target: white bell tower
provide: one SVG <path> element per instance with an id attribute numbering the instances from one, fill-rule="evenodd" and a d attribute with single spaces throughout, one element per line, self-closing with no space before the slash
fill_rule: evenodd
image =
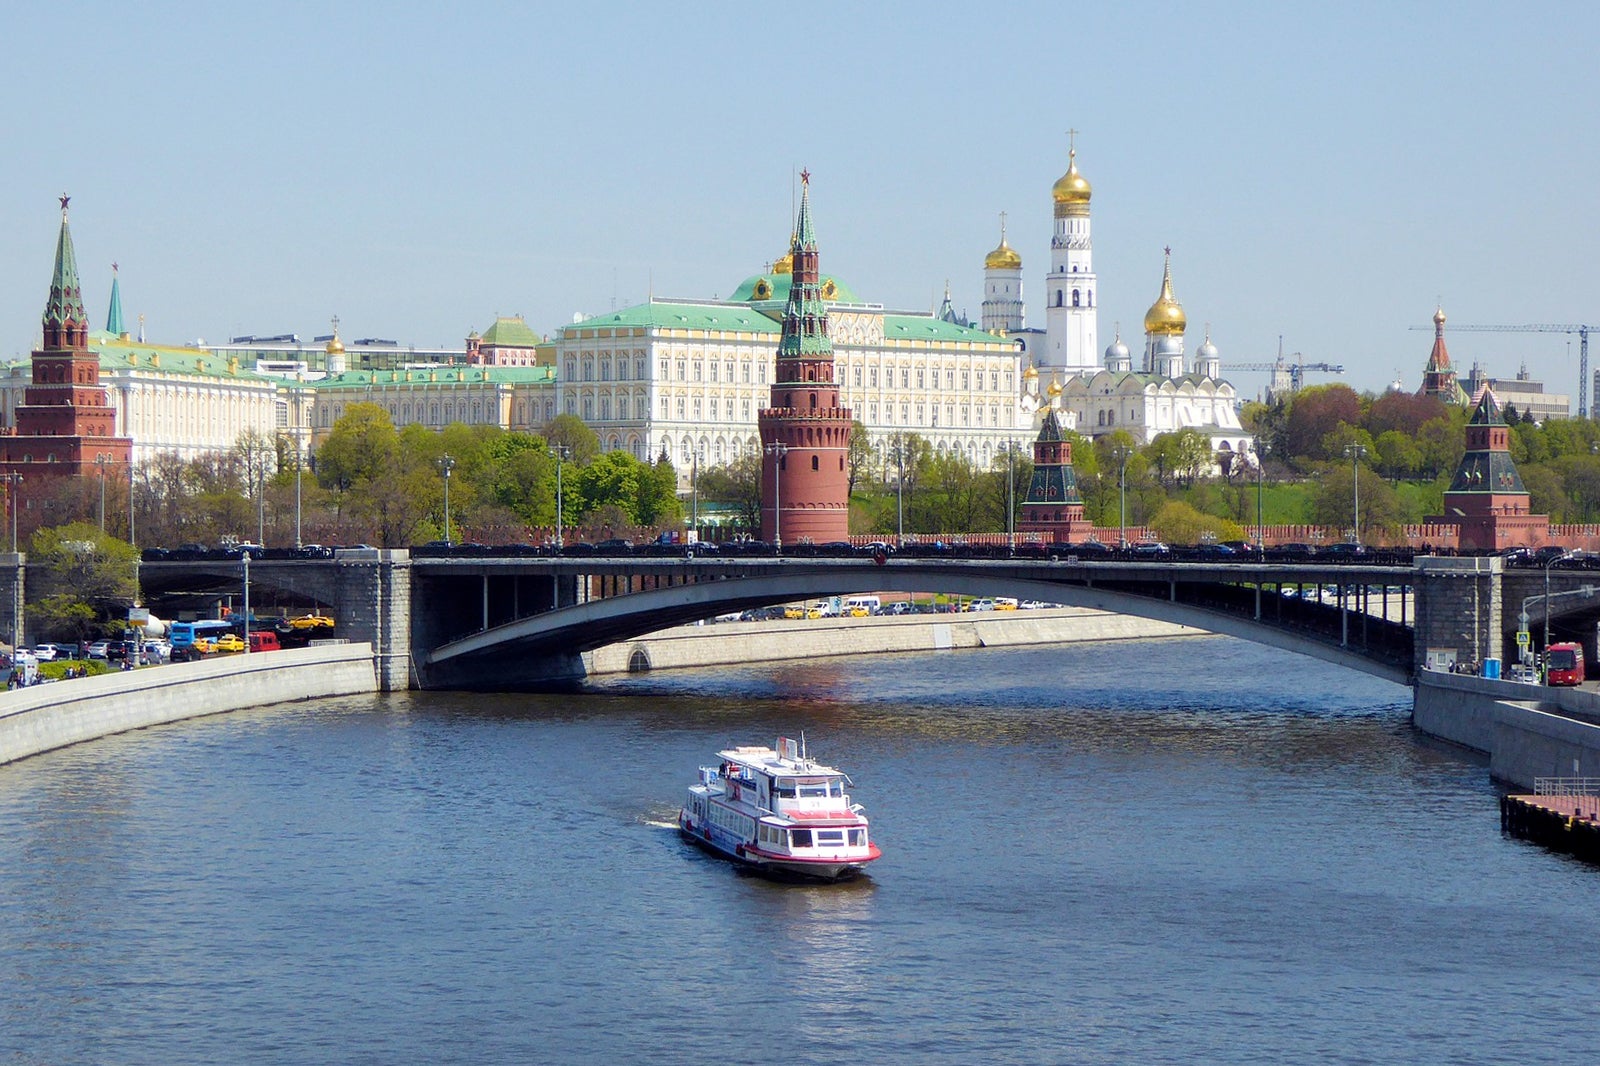
<path id="1" fill-rule="evenodd" d="M 1046 345 L 1038 363 L 1074 373 L 1091 373 L 1101 368 L 1097 337 L 1098 286 L 1093 270 L 1090 219 L 1091 186 L 1075 165 L 1075 130 L 1070 130 L 1069 169 L 1053 186 L 1054 226 L 1051 269 L 1047 281 Z"/>

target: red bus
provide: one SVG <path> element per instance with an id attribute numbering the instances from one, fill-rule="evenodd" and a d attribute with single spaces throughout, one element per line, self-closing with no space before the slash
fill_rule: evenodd
<path id="1" fill-rule="evenodd" d="M 1574 686 L 1581 685 L 1585 679 L 1584 657 L 1581 645 L 1574 643 L 1556 643 L 1549 646 L 1546 653 L 1546 684 L 1552 686 Z"/>

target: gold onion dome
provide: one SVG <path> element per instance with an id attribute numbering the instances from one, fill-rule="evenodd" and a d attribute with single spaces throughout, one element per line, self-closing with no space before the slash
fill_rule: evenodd
<path id="1" fill-rule="evenodd" d="M 1052 191 L 1054 202 L 1059 205 L 1072 204 L 1088 204 L 1091 199 L 1092 191 L 1090 184 L 1081 174 L 1075 166 L 1075 149 L 1069 152 L 1069 169 L 1054 185 Z"/>
<path id="2" fill-rule="evenodd" d="M 780 257 L 774 262 L 772 269 L 773 274 L 791 274 L 793 269 L 794 249 L 794 235 L 792 235 L 790 244 L 784 255 Z"/>
<path id="3" fill-rule="evenodd" d="M 329 354 L 343 353 L 345 350 L 344 345 L 336 333 L 325 345 L 325 352 Z"/>
<path id="4" fill-rule="evenodd" d="M 1147 335 L 1182 335 L 1186 329 L 1186 316 L 1181 305 L 1173 295 L 1170 271 L 1170 250 L 1168 250 L 1161 292 L 1160 296 L 1147 312 L 1144 321 L 1144 328 Z"/>
<path id="5" fill-rule="evenodd" d="M 1059 396 L 1063 390 L 1061 383 L 1057 380 L 1053 379 L 1047 390 L 1047 394 L 1053 398 Z"/>
<path id="6" fill-rule="evenodd" d="M 1020 255 L 1010 246 L 1003 235 L 1000 244 L 985 257 L 984 265 L 986 270 L 1019 270 L 1023 267 Z"/>
<path id="7" fill-rule="evenodd" d="M 1030 380 L 1037 379 L 1038 375 L 1037 369 L 1034 366 L 1030 365 L 1023 371 L 1023 378 L 1026 380 Z"/>
<path id="8" fill-rule="evenodd" d="M 1433 321 L 1436 327 L 1442 327 L 1446 321 L 1446 317 L 1441 307 L 1436 310 L 1435 314 L 1433 317 Z"/>

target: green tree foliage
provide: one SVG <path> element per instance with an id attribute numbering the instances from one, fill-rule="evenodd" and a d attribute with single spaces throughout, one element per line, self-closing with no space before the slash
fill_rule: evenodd
<path id="1" fill-rule="evenodd" d="M 578 417 L 569 413 L 558 416 L 544 427 L 543 437 L 552 447 L 566 447 L 566 459 L 580 466 L 586 466 L 600 454 L 601 446 L 599 436 Z"/>
<path id="2" fill-rule="evenodd" d="M 137 597 L 137 551 L 133 546 L 101 532 L 97 523 L 77 523 L 37 530 L 28 545 L 29 570 L 26 588 L 30 620 L 45 639 L 81 641 L 114 632 Z"/>
<path id="3" fill-rule="evenodd" d="M 1373 543 L 1383 536 L 1395 534 L 1407 518 L 1399 497 L 1392 486 L 1367 466 L 1363 465 L 1359 468 L 1360 526 L 1363 543 Z M 1352 528 L 1355 504 L 1351 464 L 1346 463 L 1329 463 L 1323 468 L 1313 498 L 1311 519 L 1316 524 L 1349 532 Z"/>
<path id="4" fill-rule="evenodd" d="M 738 525 L 745 532 L 755 535 L 760 529 L 760 504 L 762 465 L 762 455 L 756 451 L 747 451 L 726 464 L 701 471 L 699 478 L 699 489 L 702 499 L 722 503 L 735 509 Z"/>
<path id="5" fill-rule="evenodd" d="M 847 457 L 848 483 L 848 493 L 853 496 L 856 492 L 858 483 L 871 479 L 876 462 L 876 453 L 866 427 L 859 419 L 851 421 L 850 434 Z"/>
<path id="6" fill-rule="evenodd" d="M 614 507 L 634 526 L 676 525 L 682 520 L 682 509 L 676 494 L 676 474 L 669 463 L 647 464 L 622 450 L 601 454 L 576 472 L 576 513 L 568 517 L 575 526 L 603 508 Z"/>
<path id="7" fill-rule="evenodd" d="M 1390 429 L 1382 433 L 1374 443 L 1375 467 L 1393 483 L 1415 476 L 1421 469 L 1423 461 L 1423 451 L 1412 436 L 1398 429 Z"/>
<path id="8" fill-rule="evenodd" d="M 1243 540 L 1243 531 L 1238 523 L 1211 514 L 1203 513 L 1188 503 L 1178 500 L 1168 500 L 1148 523 L 1162 540 L 1170 544 L 1189 545 L 1212 541 Z"/>

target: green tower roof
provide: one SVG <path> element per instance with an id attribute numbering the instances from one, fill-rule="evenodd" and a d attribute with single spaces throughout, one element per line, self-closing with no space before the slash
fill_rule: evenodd
<path id="1" fill-rule="evenodd" d="M 113 264 L 113 280 L 105 330 L 109 334 L 119 336 L 127 332 L 124 325 L 124 319 L 116 264 Z"/>
<path id="2" fill-rule="evenodd" d="M 82 302 L 80 281 L 75 259 L 75 252 L 67 219 L 68 196 L 61 196 L 62 218 L 49 297 L 44 315 L 45 322 L 64 323 L 68 320 L 86 324 L 87 318 Z"/>

